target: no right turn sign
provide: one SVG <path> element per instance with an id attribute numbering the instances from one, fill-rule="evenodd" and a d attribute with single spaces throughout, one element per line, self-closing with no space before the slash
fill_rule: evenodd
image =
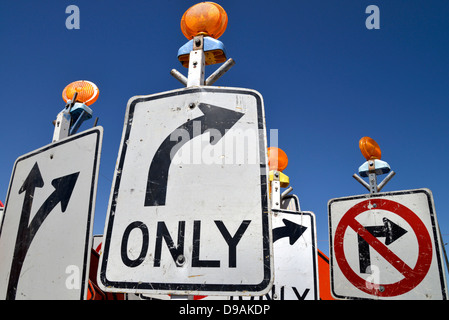
<path id="1" fill-rule="evenodd" d="M 334 298 L 391 299 L 447 299 L 447 288 L 443 262 L 441 241 L 431 192 L 427 189 L 412 190 L 348 197 L 329 200 L 329 215 L 331 266 L 331 290 Z"/>

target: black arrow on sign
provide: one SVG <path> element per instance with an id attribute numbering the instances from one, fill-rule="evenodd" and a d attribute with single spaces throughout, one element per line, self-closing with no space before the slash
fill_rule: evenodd
<path id="1" fill-rule="evenodd" d="M 290 237 L 289 241 L 290 245 L 293 245 L 301 236 L 305 231 L 308 228 L 301 225 L 299 225 L 289 220 L 285 219 L 282 220 L 285 226 L 273 229 L 273 242 L 285 237 Z"/>
<path id="2" fill-rule="evenodd" d="M 46 199 L 34 216 L 30 224 L 29 222 L 34 196 L 35 188 L 41 188 L 45 185 L 37 163 L 36 162 L 19 190 L 19 194 L 25 193 L 19 225 L 10 275 L 6 300 L 15 299 L 17 288 L 19 278 L 25 257 L 35 235 L 45 219 L 56 206 L 61 202 L 61 211 L 65 212 L 77 180 L 79 172 L 68 175 L 52 180 L 52 184 L 55 189 L 51 195 Z"/>
<path id="3" fill-rule="evenodd" d="M 9 300 L 15 299 L 18 282 L 24 259 L 30 245 L 32 236 L 30 232 L 28 232 L 28 224 L 34 198 L 35 188 L 41 188 L 45 185 L 37 163 L 36 162 L 19 190 L 19 194 L 25 192 L 19 224 L 15 245 L 8 286 L 6 299 Z"/>
<path id="4" fill-rule="evenodd" d="M 161 206 L 165 205 L 166 198 L 168 174 L 172 159 L 170 155 L 173 155 L 187 142 L 197 136 L 203 134 L 206 130 L 211 129 L 218 130 L 221 135 L 210 142 L 213 146 L 223 137 L 227 130 L 231 128 L 244 114 L 209 104 L 199 103 L 198 108 L 202 111 L 203 115 L 197 118 L 188 121 L 180 126 L 174 131 L 166 137 L 157 150 L 153 158 L 149 169 L 144 206 Z M 187 131 L 189 135 L 189 139 L 183 139 L 180 141 L 173 139 L 173 135 L 177 132 L 182 132 L 178 130 Z M 200 130 L 195 127 L 194 123 L 199 124 Z"/>
<path id="5" fill-rule="evenodd" d="M 388 219 L 383 217 L 383 225 L 379 226 L 373 226 L 363 227 L 376 238 L 385 237 L 385 245 L 389 245 L 394 242 L 406 233 L 408 232 L 402 228 Z M 359 235 L 358 236 L 359 259 L 360 273 L 368 273 L 367 268 L 371 265 L 370 258 L 369 244 Z"/>

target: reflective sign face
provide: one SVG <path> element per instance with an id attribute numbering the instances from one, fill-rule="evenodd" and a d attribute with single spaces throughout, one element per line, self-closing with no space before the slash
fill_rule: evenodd
<path id="1" fill-rule="evenodd" d="M 147 96 L 134 97 L 129 101 L 108 214 L 99 279 L 105 290 L 116 290 L 121 292 L 194 294 L 211 293 L 223 294 L 243 290 L 248 294 L 268 290 L 271 282 L 271 248 L 269 236 L 270 225 L 267 204 L 266 140 L 262 98 L 257 92 L 245 89 L 205 87 L 183 89 Z"/>
<path id="2" fill-rule="evenodd" d="M 286 300 L 319 300 L 318 283 L 317 246 L 316 240 L 315 215 L 311 212 L 296 212 L 284 210 L 273 211 L 273 231 L 274 253 L 275 278 L 274 289 L 275 299 Z"/>
<path id="3" fill-rule="evenodd" d="M 56 142 L 18 158 L 14 167 L 9 188 L 0 235 L 0 250 L 2 258 L 0 262 L 0 297 L 8 299 L 84 299 L 87 287 L 91 242 L 91 238 L 102 135 L 102 127 L 97 127 Z"/>
<path id="4" fill-rule="evenodd" d="M 231 296 L 231 300 L 319 300 L 318 275 L 317 246 L 316 239 L 315 216 L 313 212 L 306 211 L 301 212 L 278 209 L 272 209 L 273 246 L 274 254 L 274 283 L 270 292 L 260 297 L 253 297 Z M 297 198 L 292 196 L 291 199 Z"/>
<path id="5" fill-rule="evenodd" d="M 442 257 L 441 241 L 431 193 L 426 189 L 420 189 L 363 196 L 358 196 L 334 199 L 329 202 L 329 220 L 331 243 L 331 286 L 333 295 L 337 298 L 396 299 L 447 299 L 446 282 Z"/>

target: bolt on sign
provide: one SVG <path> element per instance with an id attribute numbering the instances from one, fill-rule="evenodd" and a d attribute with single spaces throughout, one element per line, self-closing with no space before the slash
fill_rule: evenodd
<path id="1" fill-rule="evenodd" d="M 6 299 L 86 299 L 93 221 L 103 128 L 96 127 L 58 141 L 22 156 L 17 159 L 14 166 L 8 191 L 4 216 L 0 232 L 0 251 L 2 255 L 0 262 L 0 297 Z"/>
<path id="2" fill-rule="evenodd" d="M 440 299 L 447 300 L 447 287 L 442 256 L 442 245 L 431 191 L 427 189 L 412 190 L 364 195 L 333 199 L 328 203 L 331 258 L 331 291 L 334 298 L 365 299 Z"/>
<path id="3" fill-rule="evenodd" d="M 227 295 L 238 292 L 246 294 L 264 294 L 272 285 L 272 267 L 271 222 L 269 218 L 267 194 L 266 135 L 262 96 L 255 91 L 247 89 L 216 87 L 193 87 L 131 98 L 128 103 L 123 132 L 111 194 L 104 234 L 104 243 L 99 272 L 99 282 L 105 291 L 152 294 L 210 294 Z"/>

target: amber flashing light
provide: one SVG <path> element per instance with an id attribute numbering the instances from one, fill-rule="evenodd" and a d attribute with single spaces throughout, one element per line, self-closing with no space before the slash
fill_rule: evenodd
<path id="1" fill-rule="evenodd" d="M 81 81 L 76 81 L 71 83 L 65 87 L 62 93 L 62 97 L 65 102 L 72 100 L 76 91 L 78 93 L 76 99 L 77 102 L 81 102 L 88 106 L 94 103 L 98 98 L 99 94 L 99 90 L 97 86 L 93 83 L 89 81 L 83 80 L 79 80 Z"/>
<path id="2" fill-rule="evenodd" d="M 359 141 L 359 147 L 362 153 L 366 160 L 379 159 L 380 161 L 381 157 L 381 150 L 379 146 L 375 140 L 369 137 L 362 137 Z"/>
<path id="3" fill-rule="evenodd" d="M 269 171 L 270 170 L 282 171 L 287 167 L 288 163 L 288 158 L 286 154 L 282 149 L 275 147 L 269 147 L 267 152 L 268 158 Z"/>
<path id="4" fill-rule="evenodd" d="M 213 2 L 201 2 L 189 8 L 182 17 L 181 22 L 181 30 L 185 37 L 190 40 L 199 35 L 209 36 L 213 38 L 218 39 L 224 32 L 226 30 L 228 19 L 226 12 L 221 6 Z"/>

